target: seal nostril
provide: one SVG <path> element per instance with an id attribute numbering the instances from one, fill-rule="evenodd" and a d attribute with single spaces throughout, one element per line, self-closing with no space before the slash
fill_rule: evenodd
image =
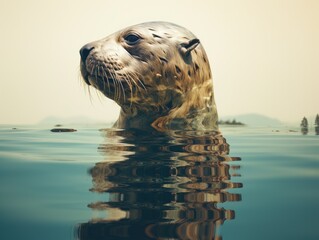
<path id="1" fill-rule="evenodd" d="M 95 47 L 90 44 L 87 44 L 83 46 L 80 50 L 80 55 L 83 62 L 85 63 L 86 60 L 89 54 L 94 48 Z"/>

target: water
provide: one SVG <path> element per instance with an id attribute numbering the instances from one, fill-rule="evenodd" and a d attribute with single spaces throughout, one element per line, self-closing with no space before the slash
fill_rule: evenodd
<path id="1" fill-rule="evenodd" d="M 21 126 L 14 130 L 11 126 L 1 126 L 0 131 L 0 238 L 8 240 L 79 239 L 83 240 L 108 239 L 222 239 L 226 240 L 241 239 L 319 239 L 319 195 L 318 191 L 319 175 L 319 137 L 311 131 L 306 135 L 281 129 L 277 133 L 268 128 L 230 127 L 221 128 L 223 136 L 210 132 L 173 132 L 168 136 L 161 133 L 149 133 L 133 131 L 118 131 L 96 127 L 79 127 L 77 132 L 69 133 L 51 133 L 48 128 L 37 126 Z"/>

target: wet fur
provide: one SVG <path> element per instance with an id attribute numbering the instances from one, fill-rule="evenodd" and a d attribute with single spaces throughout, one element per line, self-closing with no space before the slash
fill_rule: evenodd
<path id="1" fill-rule="evenodd" d="M 143 128 L 152 127 L 159 130 L 172 129 L 179 129 L 194 130 L 201 129 L 217 130 L 217 113 L 214 98 L 211 72 L 207 56 L 198 39 L 185 28 L 167 22 L 149 22 L 129 27 L 98 41 L 90 43 L 94 48 L 90 53 L 85 62 L 81 61 L 81 73 L 86 83 L 93 86 L 109 98 L 115 101 L 121 108 L 121 113 L 115 125 L 118 128 Z M 132 47 L 123 40 L 130 33 L 138 34 L 141 38 L 140 42 Z"/>

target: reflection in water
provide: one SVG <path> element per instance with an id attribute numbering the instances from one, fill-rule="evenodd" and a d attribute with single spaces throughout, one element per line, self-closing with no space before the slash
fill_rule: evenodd
<path id="1" fill-rule="evenodd" d="M 97 163 L 89 172 L 93 179 L 93 186 L 91 191 L 105 194 L 105 201 L 90 203 L 89 207 L 98 212 L 98 216 L 86 223 L 79 224 L 76 232 L 77 238 L 82 240 L 123 239 L 221 239 L 218 229 L 223 222 L 234 218 L 235 214 L 233 210 L 228 210 L 218 206 L 219 203 L 242 200 L 240 194 L 230 193 L 229 189 L 242 187 L 241 183 L 231 183 L 231 176 L 239 176 L 236 172 L 239 166 L 229 165 L 229 162 L 239 160 L 228 156 L 229 146 L 221 135 L 215 132 L 183 132 L 183 131 L 167 133 L 120 130 L 102 130 L 106 143 L 100 145 L 99 150 L 105 157 L 105 161 Z"/>
<path id="2" fill-rule="evenodd" d="M 301 131 L 302 135 L 307 135 L 308 133 L 308 128 L 301 128 Z"/>

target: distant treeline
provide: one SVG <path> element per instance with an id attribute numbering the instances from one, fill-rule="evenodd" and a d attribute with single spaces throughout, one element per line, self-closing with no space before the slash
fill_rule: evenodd
<path id="1" fill-rule="evenodd" d="M 308 119 L 305 117 L 303 117 L 303 118 L 300 125 L 302 128 L 308 128 Z M 315 127 L 319 127 L 319 114 L 317 114 L 315 118 L 315 124 L 314 122 Z"/>
<path id="2" fill-rule="evenodd" d="M 234 120 L 229 120 L 223 121 L 225 120 L 219 120 L 218 123 L 220 125 L 245 125 L 244 123 L 237 121 L 235 120 L 237 119 L 232 119 Z"/>

